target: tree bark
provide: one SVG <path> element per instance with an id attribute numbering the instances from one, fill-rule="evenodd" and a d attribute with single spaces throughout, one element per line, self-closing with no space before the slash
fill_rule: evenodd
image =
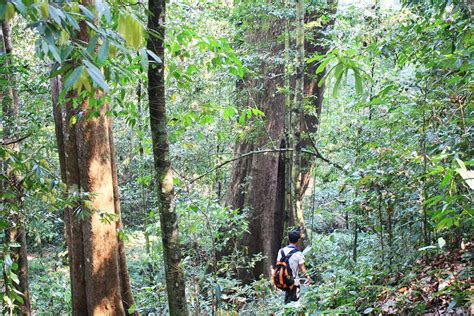
<path id="1" fill-rule="evenodd" d="M 305 10 L 304 0 L 297 0 L 296 5 L 296 73 L 294 102 L 292 108 L 291 114 L 293 118 L 292 122 L 300 122 L 302 117 L 304 117 L 304 91 L 305 69 L 305 46 L 304 48 L 305 40 L 304 24 Z M 302 184 L 301 179 L 302 164 L 301 145 L 301 124 L 293 124 L 292 128 L 293 136 L 293 141 L 295 145 L 295 149 L 293 152 L 293 167 L 292 171 L 293 191 L 294 198 L 292 207 L 295 210 L 301 236 L 301 241 L 304 246 L 306 238 L 306 228 L 302 206 L 302 197 L 300 194 Z"/>
<path id="2" fill-rule="evenodd" d="M 17 171 L 9 170 L 5 170 L 5 174 L 11 179 L 9 184 L 15 193 L 15 198 L 9 199 L 9 203 L 15 204 L 17 211 L 12 215 L 11 219 L 13 226 L 6 230 L 7 250 L 11 255 L 12 260 L 17 263 L 18 267 L 14 272 L 18 277 L 19 283 L 12 283 L 15 290 L 22 294 L 23 302 L 16 302 L 21 315 L 31 315 L 31 310 L 28 280 L 28 267 L 26 237 L 23 208 L 23 189 L 21 183 L 21 176 Z M 14 136 L 15 122 L 18 118 L 20 105 L 19 101 L 18 92 L 15 86 L 16 81 L 14 75 L 9 75 L 10 87 L 7 87 L 6 99 L 3 100 L 3 105 L 2 109 L 6 122 L 4 126 L 4 137 Z M 11 27 L 8 21 L 1 21 L 3 42 L 2 46 L 6 55 L 4 66 L 8 67 L 12 67 L 11 56 L 13 49 L 13 40 Z M 18 152 L 20 150 L 18 142 L 7 146 L 12 151 Z M 18 243 L 21 247 L 9 247 L 14 243 Z M 7 287 L 7 297 L 10 291 Z M 4 284 L 8 284 L 7 279 Z"/>
<path id="3" fill-rule="evenodd" d="M 72 193 L 77 193 L 80 187 L 79 174 L 77 159 L 77 151 L 75 139 L 75 130 L 69 125 L 71 114 L 66 107 L 62 106 L 60 99 L 60 93 L 62 89 L 62 77 L 53 77 L 50 82 L 51 87 L 53 110 L 53 116 L 55 124 L 55 129 L 60 168 L 62 182 L 67 185 L 67 190 L 66 195 Z M 65 235 L 66 244 L 67 244 L 72 297 L 72 309 L 74 314 L 80 315 L 80 311 L 87 311 L 87 301 L 85 292 L 83 243 L 81 222 L 74 214 L 74 210 L 80 206 L 78 202 L 74 207 L 66 207 L 64 211 Z M 74 97 L 74 94 L 69 94 L 68 97 Z"/>
<path id="4" fill-rule="evenodd" d="M 325 85 L 318 86 L 319 81 L 325 76 L 326 70 L 319 74 L 315 73 L 319 63 L 312 63 L 306 67 L 305 75 L 304 92 L 306 102 L 310 107 L 312 111 L 305 111 L 304 115 L 301 119 L 300 124 L 300 129 L 302 134 L 301 147 L 305 148 L 314 146 L 313 138 L 319 127 L 320 118 L 324 97 Z M 335 21 L 334 17 L 337 10 L 338 0 L 332 0 L 328 2 L 324 13 L 330 16 L 330 20 L 324 26 L 318 27 L 311 31 L 309 36 L 306 36 L 305 43 L 305 54 L 308 58 L 316 54 L 323 55 L 328 52 L 329 47 L 325 41 L 327 40 L 326 31 L 334 25 Z M 311 178 L 311 166 L 312 164 L 311 157 L 302 157 L 300 179 L 301 184 L 298 198 L 302 200 L 307 189 Z M 314 8 L 308 8 L 305 17 L 306 23 L 317 21 L 321 14 Z"/>
<path id="5" fill-rule="evenodd" d="M 118 235 L 118 251 L 120 270 L 119 268 L 119 273 L 121 288 L 121 294 L 125 310 L 127 311 L 135 304 L 131 288 L 130 277 L 126 260 L 124 240 Z M 123 232 L 123 224 L 121 218 L 121 212 L 120 199 L 115 152 L 115 144 L 114 144 L 111 118 L 109 118 L 109 144 L 111 152 L 111 164 L 113 185 L 114 201 L 115 213 L 117 218 L 116 225 L 117 232 Z M 128 314 L 138 316 L 138 312 L 128 313 Z"/>
<path id="6" fill-rule="evenodd" d="M 291 111 L 292 107 L 291 98 L 291 80 L 292 64 L 290 60 L 291 37 L 290 30 L 290 19 L 286 19 L 285 24 L 285 59 L 285 67 L 284 71 L 285 75 L 285 80 L 284 84 L 285 92 L 285 147 L 290 148 L 294 148 L 293 137 L 291 130 Z M 294 226 L 295 220 L 293 205 L 293 201 L 294 197 L 292 183 L 292 159 L 293 153 L 288 151 L 285 155 L 284 165 L 285 164 L 284 186 L 285 190 L 284 206 L 285 212 L 285 218 L 284 229 L 287 230 L 289 226 Z M 290 0 L 284 0 L 285 10 L 290 10 Z"/>
<path id="7" fill-rule="evenodd" d="M 69 263 L 71 279 L 72 305 L 72 310 L 74 315 L 87 315 L 87 305 L 85 273 L 84 244 L 83 238 L 82 219 L 75 211 L 80 209 L 80 203 L 77 201 L 73 207 L 66 207 L 65 212 L 65 219 L 69 221 L 65 223 L 68 235 L 68 245 Z M 72 117 L 77 115 L 77 110 L 73 107 L 72 102 L 66 102 L 64 110 L 64 117 L 62 122 L 64 145 L 66 179 L 67 193 L 76 195 L 80 193 L 81 184 L 80 177 L 79 157 L 76 136 L 76 125 L 71 124 Z M 67 98 L 74 98 L 76 93 L 68 93 Z M 62 147 L 58 144 L 58 149 Z"/>
<path id="8" fill-rule="evenodd" d="M 257 263 L 253 269 L 241 269 L 238 276 L 245 281 L 250 281 L 262 274 L 268 276 L 270 272 L 269 266 L 274 262 L 277 251 L 281 244 L 285 224 L 294 225 L 294 208 L 300 208 L 298 219 L 302 220 L 301 202 L 309 182 L 311 158 L 305 155 L 299 157 L 300 167 L 295 176 L 291 178 L 291 173 L 296 164 L 295 157 L 290 152 L 278 154 L 252 156 L 240 159 L 233 164 L 231 176 L 231 184 L 227 201 L 230 207 L 248 211 L 249 231 L 240 244 L 249 256 L 262 252 L 266 259 Z M 256 106 L 266 114 L 264 125 L 259 131 L 252 131 L 253 141 L 245 140 L 237 143 L 235 152 L 237 156 L 266 147 L 295 148 L 303 149 L 313 144 L 306 135 L 317 130 L 324 88 L 316 85 L 321 77 L 313 75 L 318 65 L 312 65 L 306 69 L 303 86 L 304 95 L 313 106 L 315 110 L 310 113 L 301 112 L 290 120 L 284 119 L 293 115 L 285 115 L 285 102 L 287 108 L 291 108 L 289 95 L 291 81 L 296 82 L 287 75 L 292 70 L 284 67 L 277 59 L 281 58 L 285 49 L 287 53 L 290 46 L 289 39 L 281 40 L 284 31 L 289 32 L 289 27 L 281 20 L 270 18 L 264 23 L 260 18 L 257 23 L 247 16 L 249 26 L 258 24 L 258 28 L 246 33 L 246 43 L 252 46 L 252 51 L 263 55 L 259 63 L 250 65 L 256 76 L 244 79 L 244 84 L 239 85 L 249 96 L 245 105 L 254 107 Z M 307 37 L 302 48 L 307 57 L 317 51 L 324 54 L 328 47 L 318 42 L 319 36 L 312 39 Z M 317 19 L 322 15 L 309 11 L 306 15 L 307 23 Z M 328 5 L 333 14 L 338 0 L 334 0 Z M 319 34 L 335 22 L 333 20 L 315 33 Z M 300 121 L 299 127 L 291 131 L 290 125 L 294 123 Z M 268 5 L 279 5 L 282 3 L 269 0 Z M 293 137 L 299 135 L 300 139 L 296 145 Z M 295 199 L 300 201 L 299 207 L 295 207 Z M 281 92 L 281 87 L 285 87 L 286 94 Z M 284 189 L 294 186 L 293 190 Z M 302 104 L 300 96 L 298 102 Z M 285 124 L 287 133 L 285 138 Z M 298 186 L 293 182 L 300 182 Z M 301 69 L 299 73 L 302 78 Z M 289 205 L 293 206 L 290 210 Z"/>
<path id="9" fill-rule="evenodd" d="M 231 185 L 227 202 L 233 209 L 247 210 L 248 231 L 238 245 L 249 258 L 259 253 L 264 254 L 264 259 L 256 264 L 253 269 L 239 269 L 238 277 L 248 283 L 263 274 L 268 277 L 271 272 L 270 268 L 275 261 L 277 252 L 281 245 L 285 218 L 285 152 L 253 156 L 240 159 L 232 165 Z M 284 53 L 284 43 L 280 38 L 283 34 L 285 28 L 284 21 L 273 17 L 264 22 L 256 17 L 254 22 L 251 17 L 246 17 L 249 25 L 259 25 L 246 33 L 246 42 L 258 56 L 257 63 L 250 65 L 255 72 L 255 76 L 245 78 L 240 87 L 248 97 L 244 102 L 243 106 L 257 107 L 265 113 L 264 122 L 252 131 L 254 140 L 245 140 L 237 143 L 235 152 L 237 156 L 264 148 L 283 148 L 289 145 L 284 142 L 285 112 L 285 93 L 278 89 L 284 87 L 284 66 L 280 61 Z M 278 2 L 268 0 L 269 5 L 274 5 Z"/>
<path id="10" fill-rule="evenodd" d="M 113 139 L 111 121 L 106 114 L 108 108 L 106 103 L 98 110 L 94 109 L 95 115 L 89 116 L 89 98 L 104 99 L 101 91 L 82 99 L 73 90 L 66 95 L 66 101 L 63 105 L 59 100 L 60 80 L 51 80 L 55 123 L 62 177 L 67 186 L 68 194 L 88 194 L 87 199 L 83 199 L 74 206 L 65 209 L 65 228 L 67 236 L 71 282 L 73 315 L 119 315 L 134 314 L 127 311 L 133 304 L 133 300 L 122 241 L 117 234 L 117 229 L 122 230 Z M 83 20 L 80 24 L 81 28 L 77 36 L 80 42 L 88 43 L 87 25 Z M 73 107 L 73 99 L 80 100 L 79 107 Z M 83 1 L 83 5 L 92 5 L 94 1 Z M 78 118 L 74 124 L 70 119 L 74 116 Z"/>
<path id="11" fill-rule="evenodd" d="M 114 201 L 114 191 L 112 171 L 112 160 L 110 146 L 109 124 L 110 122 L 105 113 L 107 109 L 105 104 L 100 110 L 100 116 L 85 120 L 89 109 L 88 98 L 82 102 L 81 110 L 83 114 L 76 127 L 76 138 L 78 146 L 80 178 L 82 192 L 93 193 L 86 202 L 81 203 L 82 210 L 84 217 L 82 224 L 84 247 L 85 271 L 85 285 L 88 310 L 90 314 L 111 314 L 121 315 L 125 313 L 122 302 L 120 280 L 119 275 L 120 271 L 117 234 L 116 229 L 116 213 Z"/>
<path id="12" fill-rule="evenodd" d="M 170 315 L 176 316 L 187 315 L 184 274 L 182 269 L 177 218 L 174 203 L 173 175 L 171 165 L 167 132 L 166 100 L 165 96 L 164 75 L 165 14 L 166 10 L 166 0 L 149 0 L 149 8 L 148 29 L 150 33 L 147 45 L 148 49 L 156 54 L 161 59 L 162 63 L 157 65 L 151 57 L 148 72 L 148 86 L 150 121 L 153 147 L 154 165 L 158 189 L 158 196 L 160 204 L 160 221 L 161 225 L 167 290 Z"/>

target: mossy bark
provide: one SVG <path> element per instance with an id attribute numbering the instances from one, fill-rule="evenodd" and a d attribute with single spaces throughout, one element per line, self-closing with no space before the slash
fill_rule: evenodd
<path id="1" fill-rule="evenodd" d="M 167 128 L 166 101 L 164 81 L 164 57 L 166 0 L 151 0 L 148 5 L 149 11 L 148 28 L 150 35 L 147 45 L 148 49 L 153 52 L 161 59 L 162 63 L 158 64 L 151 57 L 148 73 L 148 89 L 151 133 L 153 146 L 154 164 L 158 189 L 158 196 L 160 204 L 160 221 L 161 225 L 167 290 L 170 316 L 188 315 L 186 302 L 184 273 L 181 264 L 181 255 L 179 239 L 177 216 L 174 203 L 173 175 L 171 166 Z"/>

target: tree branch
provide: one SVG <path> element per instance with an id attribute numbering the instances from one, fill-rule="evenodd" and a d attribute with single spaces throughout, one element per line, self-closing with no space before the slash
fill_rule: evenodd
<path id="1" fill-rule="evenodd" d="M 190 180 L 188 184 L 191 184 L 197 181 L 218 169 L 232 162 L 254 155 L 258 154 L 262 154 L 274 152 L 283 152 L 294 151 L 294 148 L 281 148 L 279 149 L 265 149 L 252 151 L 245 153 L 241 155 L 225 161 L 217 165 L 211 169 L 207 171 L 193 179 Z M 345 171 L 341 166 L 337 164 L 322 156 L 316 148 L 316 153 L 308 150 L 302 149 L 301 152 L 318 158 L 333 166 L 342 171 Z"/>
<path id="2" fill-rule="evenodd" d="M 18 143 L 31 136 L 29 133 L 28 135 L 18 138 L 9 139 L 0 141 L 0 145 L 3 146 L 5 146 L 13 144 Z"/>

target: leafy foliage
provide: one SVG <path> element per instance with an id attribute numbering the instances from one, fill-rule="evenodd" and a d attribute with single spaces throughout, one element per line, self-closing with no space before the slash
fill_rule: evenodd
<path id="1" fill-rule="evenodd" d="M 88 197 L 77 193 L 65 199 L 59 175 L 49 88 L 50 77 L 63 76 L 63 98 L 74 89 L 80 98 L 104 93 L 100 99 L 91 98 L 90 106 L 97 109 L 106 102 L 110 104 L 109 116 L 113 116 L 123 217 L 127 228 L 118 235 L 125 240 L 137 311 L 144 313 L 167 313 L 159 215 L 152 173 L 152 151 L 146 95 L 147 71 L 157 63 L 165 63 L 169 132 L 175 177 L 176 202 L 186 274 L 189 305 L 194 313 L 283 313 L 415 313 L 462 311 L 469 303 L 471 277 L 473 216 L 471 175 L 474 162 L 472 154 L 473 115 L 472 88 L 472 26 L 470 12 L 464 1 L 403 1 L 403 6 L 386 9 L 380 5 L 340 5 L 334 28 L 327 29 L 328 54 L 307 56 L 306 64 L 317 64 L 315 75 L 325 74 L 318 84 L 327 86 L 318 132 L 311 136 L 322 155 L 342 168 L 316 161 L 312 170 L 313 180 L 304 201 L 305 219 L 309 229 L 311 246 L 305 254 L 306 264 L 316 283 L 304 288 L 301 302 L 283 305 L 281 295 L 263 278 L 242 285 L 234 271 L 254 265 L 263 258 L 256 253 L 251 260 L 243 260 L 246 251 L 236 242 L 247 229 L 246 210 L 231 210 L 225 203 L 231 179 L 229 165 L 213 168 L 234 157 L 233 147 L 237 140 L 252 139 L 268 117 L 255 105 L 243 108 L 240 84 L 245 84 L 246 76 L 268 76 L 267 81 L 279 74 L 258 74 L 253 71 L 262 60 L 284 63 L 285 59 L 243 43 L 245 32 L 268 26 L 269 17 L 292 20 L 295 11 L 279 3 L 270 6 L 267 1 L 243 1 L 230 9 L 227 1 L 172 0 L 168 7 L 165 61 L 143 47 L 149 35 L 144 27 L 147 13 L 141 1 L 97 2 L 89 7 L 72 0 L 64 2 L 13 0 L 0 4 L 0 16 L 14 24 L 14 52 L 10 66 L 0 54 L 1 90 L 16 86 L 22 103 L 16 122 L 3 115 L 0 123 L 2 139 L 6 124 L 12 124 L 15 136 L 28 136 L 19 143 L 19 152 L 0 145 L 1 179 L 0 232 L 15 226 L 14 215 L 23 214 L 28 236 L 32 304 L 36 313 L 68 313 L 71 303 L 62 222 L 62 209 Z M 1 296 L 7 309 L 23 301 L 21 295 L 10 289 L 18 282 L 18 264 L 9 256 L 16 243 L 10 244 L 2 237 L 1 263 L 6 275 L 2 285 L 10 295 Z M 333 18 L 326 13 L 327 1 L 307 1 L 308 11 L 320 15 L 307 29 L 316 28 Z M 21 184 L 11 182 L 5 170 L 21 175 Z M 82 22 L 88 33 L 76 36 Z M 15 75 L 16 83 L 7 81 L 4 75 Z M 75 210 L 78 216 L 88 215 L 81 209 Z M 260 23 L 249 24 L 249 15 Z M 73 117 L 70 124 L 75 124 L 80 117 Z M 23 194 L 22 204 L 14 200 Z"/>

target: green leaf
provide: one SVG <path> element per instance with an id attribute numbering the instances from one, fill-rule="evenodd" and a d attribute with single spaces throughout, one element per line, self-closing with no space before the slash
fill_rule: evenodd
<path id="1" fill-rule="evenodd" d="M 80 29 L 80 27 L 78 23 L 75 19 L 71 14 L 67 14 L 66 17 L 66 18 L 71 26 L 76 30 L 79 31 Z"/>
<path id="2" fill-rule="evenodd" d="M 11 280 L 17 284 L 21 283 L 20 282 L 18 277 L 15 273 L 11 272 L 9 276 Z"/>
<path id="3" fill-rule="evenodd" d="M 156 62 L 161 64 L 162 62 L 161 58 L 154 53 L 153 51 L 149 50 L 147 50 L 148 55 L 153 58 Z"/>
<path id="4" fill-rule="evenodd" d="M 344 71 L 339 72 L 341 73 L 337 73 L 336 72 L 335 70 L 335 75 L 338 74 L 335 77 L 336 81 L 333 88 L 333 96 L 336 96 L 338 92 L 341 81 L 345 74 L 347 74 L 348 68 L 344 68 Z"/>
<path id="5" fill-rule="evenodd" d="M 6 12 L 7 7 L 6 3 L 0 3 L 0 19 L 3 19 Z"/>
<path id="6" fill-rule="evenodd" d="M 105 38 L 101 47 L 99 51 L 97 59 L 99 64 L 103 64 L 105 60 L 106 60 L 109 52 L 109 40 L 106 38 Z"/>
<path id="7" fill-rule="evenodd" d="M 453 177 L 453 173 L 452 172 L 448 172 L 443 179 L 440 185 L 441 188 L 445 188 L 446 187 L 450 184 Z"/>
<path id="8" fill-rule="evenodd" d="M 90 21 L 94 21 L 94 17 L 95 18 L 93 13 L 88 9 L 84 6 L 82 5 L 77 6 L 80 8 L 82 12 Z"/>
<path id="9" fill-rule="evenodd" d="M 318 67 L 315 72 L 315 74 L 317 74 L 322 73 L 325 69 L 326 65 L 333 60 L 333 57 L 331 56 L 332 57 L 328 57 L 320 63 Z"/>
<path id="10" fill-rule="evenodd" d="M 86 67 L 87 71 L 94 82 L 95 83 L 105 91 L 109 93 L 109 89 L 107 84 L 101 71 L 96 66 L 86 59 L 85 58 L 83 62 Z"/>
<path id="11" fill-rule="evenodd" d="M 235 107 L 229 106 L 224 109 L 223 116 L 225 120 L 227 120 L 232 117 L 238 113 L 237 109 Z"/>
<path id="12" fill-rule="evenodd" d="M 103 0 L 96 0 L 95 2 L 98 15 L 99 19 L 103 14 L 106 18 L 107 22 L 110 22 L 111 20 L 110 9 L 107 3 Z"/>
<path id="13" fill-rule="evenodd" d="M 265 113 L 259 109 L 257 108 L 252 108 L 252 110 L 251 108 L 252 112 L 254 115 L 264 117 L 265 115 Z"/>
<path id="14" fill-rule="evenodd" d="M 326 57 L 326 55 L 318 55 L 317 53 L 315 54 L 311 57 L 306 60 L 306 63 L 309 64 L 313 63 L 314 62 L 322 59 Z"/>
<path id="15" fill-rule="evenodd" d="M 57 49 L 55 45 L 48 45 L 48 48 L 51 53 L 52 54 L 54 59 L 59 63 L 63 62 L 62 61 L 62 60 Z"/>
<path id="16" fill-rule="evenodd" d="M 139 55 L 142 68 L 143 71 L 146 71 L 148 69 L 149 63 L 148 57 L 146 51 L 146 49 L 140 49 L 139 51 Z"/>
<path id="17" fill-rule="evenodd" d="M 99 38 L 99 34 L 95 34 L 95 35 L 91 37 L 88 43 L 88 45 L 86 51 L 88 54 L 92 54 L 96 48 L 97 47 L 97 43 Z"/>
<path id="18" fill-rule="evenodd" d="M 61 55 L 61 60 L 65 60 L 69 57 L 72 52 L 74 48 L 72 45 L 70 45 L 66 46 L 63 50 L 62 48 Z"/>
<path id="19" fill-rule="evenodd" d="M 453 219 L 450 217 L 445 217 L 437 224 L 436 229 L 439 231 L 445 228 L 449 228 L 452 227 L 453 223 Z"/>
<path id="20" fill-rule="evenodd" d="M 25 5 L 24 5 L 22 0 L 12 0 L 11 2 L 15 5 L 16 9 L 22 14 L 25 14 L 27 9 Z"/>
<path id="21" fill-rule="evenodd" d="M 80 66 L 72 71 L 67 77 L 64 84 L 63 91 L 69 91 L 73 85 L 77 82 L 81 75 L 83 70 L 83 66 Z"/>
<path id="22" fill-rule="evenodd" d="M 356 93 L 360 95 L 363 93 L 363 89 L 362 78 L 360 75 L 359 71 L 357 68 L 353 68 L 355 83 L 355 85 Z"/>
<path id="23" fill-rule="evenodd" d="M 66 72 L 71 69 L 72 66 L 68 64 L 65 65 L 57 70 L 49 74 L 49 78 L 53 78 L 58 76 Z"/>
<path id="24" fill-rule="evenodd" d="M 428 206 L 428 207 L 432 206 L 436 204 L 444 198 L 444 196 L 442 195 L 438 195 L 430 198 L 423 202 L 425 203 L 422 203 Z"/>

